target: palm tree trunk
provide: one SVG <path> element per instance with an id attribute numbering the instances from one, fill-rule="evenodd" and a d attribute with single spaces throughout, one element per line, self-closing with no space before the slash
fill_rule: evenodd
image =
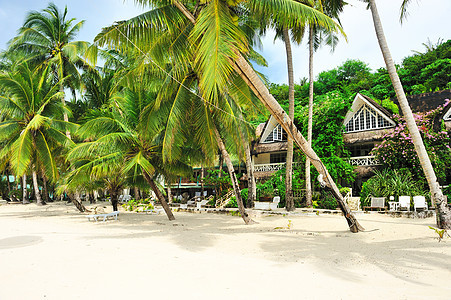
<path id="1" fill-rule="evenodd" d="M 113 211 L 118 211 L 118 194 L 117 189 L 112 189 L 110 190 L 111 202 L 113 207 Z"/>
<path id="2" fill-rule="evenodd" d="M 23 204 L 27 204 L 30 203 L 27 196 L 27 186 L 26 175 L 25 173 L 22 177 L 22 198 Z"/>
<path id="3" fill-rule="evenodd" d="M 43 182 L 43 198 L 44 202 L 50 202 L 50 201 L 47 185 L 47 180 L 45 175 L 42 176 Z"/>
<path id="4" fill-rule="evenodd" d="M 251 152 L 250 149 L 249 142 L 245 141 L 243 141 L 243 142 L 245 146 L 246 164 L 248 179 L 248 193 L 247 206 L 248 208 L 252 208 L 254 207 L 254 203 L 256 200 L 256 184 L 254 174 L 254 169 Z"/>
<path id="5" fill-rule="evenodd" d="M 150 175 L 143 171 L 145 180 L 146 180 L 156 195 L 156 196 L 162 205 L 163 209 L 164 209 L 169 220 L 171 221 L 175 220 L 175 218 L 170 207 L 169 206 L 161 192 L 153 180 L 150 176 Z"/>
<path id="6" fill-rule="evenodd" d="M 34 169 L 32 172 L 32 176 L 34 191 L 36 199 L 36 204 L 39 205 L 45 205 L 45 202 L 43 202 L 39 191 L 38 181 L 37 177 L 37 173 Z"/>
<path id="7" fill-rule="evenodd" d="M 314 41 L 313 40 L 314 36 L 313 33 L 312 26 L 310 26 L 309 35 L 309 93 L 308 116 L 308 122 L 307 141 L 310 148 L 312 144 L 312 136 L 313 102 L 313 95 L 314 91 L 313 80 L 313 57 L 314 49 L 313 45 Z M 312 204 L 312 190 L 310 168 L 311 163 L 309 157 L 306 157 L 305 169 L 306 187 L 306 206 L 311 208 Z"/>
<path id="8" fill-rule="evenodd" d="M 202 164 L 201 166 L 201 177 L 200 181 L 201 185 L 201 200 L 204 200 L 205 199 L 204 194 L 204 168 Z M 170 187 L 169 185 L 168 188 L 168 192 L 170 188 Z M 168 195 L 169 197 L 169 194 Z"/>
<path id="9" fill-rule="evenodd" d="M 224 160 L 223 156 L 221 152 L 219 152 L 219 167 L 218 178 L 221 178 L 222 177 L 223 165 Z"/>
<path id="10" fill-rule="evenodd" d="M 137 186 L 134 186 L 134 195 L 136 200 L 139 200 L 140 199 L 139 190 Z"/>
<path id="11" fill-rule="evenodd" d="M 333 180 L 324 165 L 316 154 L 296 127 L 293 122 L 271 94 L 260 78 L 246 60 L 240 53 L 236 53 L 236 59 L 231 62 L 235 70 L 245 81 L 259 99 L 270 112 L 282 127 L 295 142 L 310 160 L 317 170 L 323 177 L 326 185 L 331 190 L 332 194 L 336 199 L 345 217 L 351 232 L 358 233 L 356 232 L 365 230 L 358 222 L 344 201 L 342 196 Z M 173 4 L 195 25 L 195 17 L 180 3 L 174 0 Z"/>
<path id="12" fill-rule="evenodd" d="M 374 26 L 383 57 L 399 103 L 409 131 L 411 135 L 414 146 L 430 189 L 432 201 L 435 203 L 436 210 L 437 226 L 442 229 L 451 229 L 451 211 L 448 207 L 438 181 L 425 147 L 408 102 L 389 50 L 376 5 L 375 0 L 369 0 L 369 3 L 373 19 Z"/>
<path id="13" fill-rule="evenodd" d="M 11 187 L 9 177 L 9 173 L 7 167 L 5 172 L 7 181 L 8 196 L 8 198 L 11 192 Z"/>
<path id="14" fill-rule="evenodd" d="M 219 148 L 226 163 L 230 178 L 231 178 L 233 188 L 234 192 L 237 202 L 239 211 L 246 225 L 250 224 L 255 223 L 249 216 L 246 211 L 243 203 L 240 190 L 238 181 L 235 173 L 234 168 L 229 155 L 221 138 L 217 128 L 214 128 L 215 137 Z"/>
<path id="15" fill-rule="evenodd" d="M 291 211 L 295 210 L 292 189 L 293 160 L 293 139 L 289 136 L 287 139 L 286 171 L 286 183 L 285 181 L 286 191 L 285 197 L 286 205 L 286 210 Z M 283 36 L 286 50 L 287 62 L 289 89 L 289 116 L 293 121 L 294 117 L 294 85 L 293 64 L 291 44 L 290 39 L 289 32 L 286 27 L 283 31 Z"/>
<path id="16" fill-rule="evenodd" d="M 168 199 L 168 203 L 171 204 L 173 201 L 172 190 L 170 186 L 170 183 L 168 183 L 167 190 Z"/>

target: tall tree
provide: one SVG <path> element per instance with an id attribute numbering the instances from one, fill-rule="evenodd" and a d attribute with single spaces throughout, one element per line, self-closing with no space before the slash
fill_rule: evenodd
<path id="1" fill-rule="evenodd" d="M 57 179 L 59 175 L 54 153 L 56 148 L 68 145 L 72 142 L 64 135 L 63 130 L 71 131 L 75 129 L 77 125 L 58 120 L 58 116 L 62 116 L 64 109 L 60 100 L 61 94 L 59 90 L 60 82 L 54 82 L 50 72 L 50 68 L 30 70 L 27 63 L 23 63 L 13 72 L 0 75 L 0 86 L 6 93 L 0 97 L 0 104 L 2 108 L 2 114 L 6 115 L 5 121 L 0 124 L 0 138 L 5 144 L 0 153 L 0 157 L 9 157 L 15 176 L 22 176 L 26 174 L 27 170 L 31 170 L 35 194 L 38 204 L 44 204 L 40 198 L 37 178 L 37 174 L 42 170 L 47 178 L 53 181 Z"/>
<path id="2" fill-rule="evenodd" d="M 311 148 L 312 143 L 313 117 L 314 84 L 313 71 L 313 63 L 314 53 L 324 41 L 334 50 L 336 45 L 337 38 L 332 31 L 325 30 L 314 23 L 310 22 L 308 25 L 309 29 L 309 90 L 308 117 L 307 140 Z M 314 7 L 332 18 L 338 20 L 338 14 L 342 11 L 345 4 L 344 0 L 315 0 L 313 3 Z M 306 205 L 310 207 L 312 206 L 312 189 L 310 171 L 310 167 L 311 163 L 309 158 L 307 156 L 305 166 L 306 194 Z"/>
<path id="3" fill-rule="evenodd" d="M 136 44 L 158 36 L 162 37 L 162 33 L 175 36 L 169 51 L 176 53 L 171 61 L 179 68 L 187 65 L 186 56 L 186 51 L 194 49 L 194 66 L 199 76 L 199 84 L 203 98 L 216 105 L 217 101 L 221 99 L 220 95 L 230 88 L 231 79 L 238 74 L 282 126 L 285 130 L 311 159 L 314 165 L 323 176 L 325 184 L 336 198 L 353 233 L 363 229 L 357 221 L 345 203 L 337 187 L 319 158 L 311 148 L 288 116 L 272 96 L 257 74 L 247 61 L 251 56 L 245 35 L 237 26 L 236 9 L 240 8 L 234 3 L 217 0 L 208 2 L 204 5 L 192 7 L 187 1 L 180 2 L 176 1 L 169 3 L 157 1 L 137 0 L 141 4 L 151 4 L 156 8 L 144 17 L 146 21 L 139 26 L 138 22 L 121 22 L 113 26 L 118 29 L 109 43 L 114 44 L 121 43 Z M 339 26 L 325 15 L 301 3 L 289 0 L 273 0 L 269 1 L 247 1 L 239 4 L 245 5 L 249 13 L 261 14 L 268 13 L 278 22 L 289 28 L 308 19 L 316 19 L 317 23 L 331 30 L 340 30 Z M 130 41 L 124 38 L 127 27 L 134 36 Z M 101 38 L 112 31 L 105 31 L 97 38 Z M 152 49 L 158 49 L 156 45 L 152 43 Z"/>
<path id="4" fill-rule="evenodd" d="M 384 59 L 388 72 L 396 93 L 397 98 L 410 133 L 423 170 L 430 189 L 432 200 L 435 204 L 436 209 L 437 225 L 440 228 L 444 228 L 451 229 L 451 211 L 448 207 L 441 189 L 431 162 L 428 155 L 408 102 L 400 80 L 395 67 L 384 33 L 375 0 L 363 0 L 368 3 L 371 11 L 376 34 Z M 404 15 L 405 13 L 406 4 L 410 1 L 404 1 L 402 9 Z"/>
<path id="5" fill-rule="evenodd" d="M 65 97 L 64 86 L 68 87 L 72 89 L 74 96 L 76 87 L 80 85 L 80 76 L 77 68 L 85 64 L 81 58 L 80 54 L 88 55 L 89 43 L 81 41 L 74 41 L 77 34 L 85 22 L 83 21 L 76 23 L 76 18 L 67 19 L 67 5 L 63 11 L 60 11 L 54 3 L 49 3 L 48 7 L 44 9 L 40 12 L 36 11 L 32 11 L 27 14 L 24 24 L 19 30 L 19 35 L 12 39 L 9 43 L 8 52 L 19 51 L 27 56 L 30 63 L 36 66 L 51 66 L 55 75 L 55 80 L 60 83 L 61 102 L 65 105 Z M 85 209 L 81 203 L 78 192 L 76 192 L 75 197 L 72 201 L 79 210 L 84 211 Z M 88 58 L 96 57 L 97 53 L 95 48 L 90 48 L 92 51 Z M 63 112 L 64 121 L 68 122 L 68 116 L 67 112 Z M 66 134 L 70 139 L 70 132 L 67 130 Z M 65 81 L 61 80 L 66 77 Z"/>

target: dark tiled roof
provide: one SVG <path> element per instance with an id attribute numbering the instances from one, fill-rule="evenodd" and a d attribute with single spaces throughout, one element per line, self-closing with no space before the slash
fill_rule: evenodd
<path id="1" fill-rule="evenodd" d="M 440 91 L 407 96 L 407 99 L 411 108 L 414 113 L 423 113 L 435 109 L 440 105 L 444 104 L 446 99 L 451 99 L 451 89 L 447 89 L 449 90 L 444 90 Z M 399 102 L 398 102 L 397 98 L 390 99 L 397 105 L 399 106 Z"/>

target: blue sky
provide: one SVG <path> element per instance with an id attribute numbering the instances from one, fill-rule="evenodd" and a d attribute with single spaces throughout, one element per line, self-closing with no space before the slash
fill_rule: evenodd
<path id="1" fill-rule="evenodd" d="M 413 50 L 424 51 L 423 43 L 427 42 L 428 37 L 435 44 L 439 38 L 447 39 L 451 38 L 451 32 L 449 24 L 449 15 L 451 11 L 451 0 L 431 0 L 413 1 L 409 8 L 410 16 L 401 26 L 399 22 L 399 9 L 401 0 L 377 0 L 379 11 L 392 55 L 396 63 L 400 63 L 404 57 L 411 55 Z M 362 2 L 357 0 L 349 0 L 341 19 L 345 31 L 348 39 L 347 43 L 342 39 L 334 53 L 325 47 L 319 50 L 315 56 L 315 74 L 334 68 L 348 59 L 359 59 L 367 63 L 374 70 L 384 65 L 377 42 L 370 13 Z M 136 15 L 143 11 L 130 0 L 79 0 L 75 1 L 63 0 L 54 0 L 55 4 L 62 9 L 67 4 L 69 17 L 74 17 L 78 20 L 86 20 L 85 24 L 79 35 L 79 40 L 92 41 L 102 27 L 110 25 L 115 21 L 127 19 Z M 41 10 L 47 6 L 48 1 L 36 0 L 0 0 L 0 49 L 5 49 L 7 41 L 15 36 L 17 30 L 23 22 L 27 12 L 31 10 Z M 263 40 L 263 48 L 261 52 L 268 62 L 269 67 L 260 70 L 273 82 L 280 83 L 287 83 L 285 49 L 283 44 L 279 41 L 273 42 L 273 37 L 270 32 Z M 307 46 L 305 43 L 294 47 L 295 82 L 308 75 L 308 57 Z"/>

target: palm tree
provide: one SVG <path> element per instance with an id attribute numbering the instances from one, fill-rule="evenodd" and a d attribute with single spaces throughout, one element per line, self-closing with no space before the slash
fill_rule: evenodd
<path id="1" fill-rule="evenodd" d="M 314 23 L 308 23 L 309 31 L 309 92 L 307 140 L 311 148 L 312 142 L 313 120 L 314 79 L 313 76 L 313 59 L 315 50 L 320 46 L 323 41 L 332 48 L 332 52 L 335 48 L 337 39 L 333 32 L 325 30 Z M 313 5 L 318 9 L 334 19 L 338 20 L 338 14 L 342 11 L 345 4 L 344 0 L 325 0 L 327 1 L 316 0 Z M 309 158 L 307 156 L 305 166 L 306 194 L 306 205 L 310 207 L 312 206 L 312 191 L 310 171 L 310 167 L 311 163 Z"/>
<path id="2" fill-rule="evenodd" d="M 411 133 L 413 142 L 423 170 L 430 189 L 432 200 L 436 207 L 437 225 L 440 228 L 444 228 L 451 229 L 451 211 L 448 207 L 433 168 L 414 118 L 397 72 L 387 44 L 375 0 L 364 0 L 369 3 L 369 4 L 377 37 L 389 75 L 396 93 L 397 98 L 406 121 L 409 132 Z M 406 4 L 410 1 L 406 0 L 403 3 L 402 10 L 404 16 L 405 13 Z"/>
<path id="3" fill-rule="evenodd" d="M 335 183 L 322 162 L 293 123 L 292 119 L 285 113 L 278 103 L 270 93 L 259 77 L 243 56 L 238 51 L 238 49 L 232 50 L 229 57 L 221 64 L 226 64 L 237 72 L 249 86 L 287 133 L 291 136 L 301 149 L 311 161 L 322 177 L 322 185 L 329 189 L 337 201 L 345 217 L 352 232 L 357 232 L 363 229 L 347 206 Z M 286 5 L 278 5 L 277 8 L 271 6 L 272 1 L 258 2 L 260 1 L 250 1 L 252 10 L 258 13 L 268 13 L 272 8 L 276 15 L 275 19 L 281 23 L 288 22 L 287 26 L 295 26 L 294 19 L 299 23 L 298 17 L 302 16 L 307 19 L 313 15 L 317 18 L 317 24 L 322 26 L 330 31 L 336 31 L 336 24 L 332 21 L 314 10 L 299 3 L 283 3 Z M 204 22 L 199 22 L 187 8 L 179 2 L 175 1 L 174 4 L 185 16 L 193 25 L 201 24 L 205 26 Z M 227 74 L 214 74 L 217 76 L 210 76 L 209 80 L 215 80 L 219 86 Z M 214 38 L 204 34 L 204 43 L 208 44 Z M 200 55 L 208 56 L 208 51 L 201 49 Z M 280 4 L 281 1 L 274 1 L 274 3 Z M 202 49 L 202 41 L 198 47 Z M 209 5 L 216 5 L 215 1 Z M 221 67 L 216 70 L 221 71 Z"/>
<path id="4" fill-rule="evenodd" d="M 220 1 L 208 1 L 205 5 L 192 7 L 187 2 L 187 6 L 178 1 L 169 3 L 157 1 L 137 0 L 140 4 L 152 4 L 156 9 L 137 17 L 132 20 L 120 22 L 103 31 L 96 39 L 98 41 L 109 34 L 108 44 L 113 45 L 117 44 L 134 46 L 162 57 L 169 53 L 172 57 L 171 62 L 176 68 L 176 72 L 189 66 L 188 62 L 194 62 L 194 68 L 199 77 L 199 84 L 202 97 L 216 106 L 221 97 L 230 87 L 231 78 L 238 76 L 243 80 L 282 126 L 285 131 L 291 136 L 305 153 L 311 158 L 314 165 L 323 176 L 325 185 L 332 191 L 343 211 L 352 232 L 357 232 L 362 229 L 345 203 L 335 184 L 319 158 L 308 145 L 289 117 L 271 95 L 257 74 L 246 60 L 252 56 L 245 35 L 237 26 L 236 17 L 237 6 Z M 303 4 L 288 0 L 272 0 L 270 1 L 247 1 L 242 3 L 250 14 L 260 14 L 267 13 L 272 14 L 272 18 L 286 27 L 291 27 L 308 19 L 316 19 L 317 23 L 332 31 L 341 29 L 331 19 L 317 11 Z M 158 48 L 163 42 L 166 46 L 168 40 L 172 42 L 169 48 Z M 185 55 L 194 50 L 194 55 Z"/>
<path id="5" fill-rule="evenodd" d="M 75 169 L 70 174 L 65 189 L 74 190 L 92 180 L 99 181 L 110 192 L 113 209 L 117 210 L 118 192 L 126 183 L 127 179 L 135 179 L 140 176 L 147 182 L 164 208 L 169 220 L 175 219 L 170 208 L 156 184 L 155 179 L 158 174 L 167 175 L 177 171 L 181 174 L 185 174 L 189 169 L 184 163 L 177 161 L 163 163 L 160 143 L 162 139 L 158 128 L 152 133 L 147 130 L 152 127 L 144 127 L 141 119 L 143 111 L 151 107 L 155 97 L 152 93 L 145 92 L 143 86 L 138 90 L 127 88 L 120 93 L 109 99 L 108 104 L 104 109 L 98 112 L 96 117 L 90 120 L 80 127 L 76 134 L 87 141 L 78 145 L 69 153 L 68 157 Z"/>
<path id="6" fill-rule="evenodd" d="M 12 39 L 9 43 L 8 52 L 18 51 L 27 55 L 29 62 L 38 65 L 44 63 L 52 66 L 54 69 L 56 80 L 60 80 L 60 92 L 62 93 L 61 102 L 65 104 L 64 87 L 62 79 L 69 75 L 72 77 L 64 81 L 65 85 L 74 89 L 79 83 L 79 74 L 77 68 L 82 66 L 82 61 L 79 55 L 87 51 L 89 43 L 80 41 L 73 41 L 84 23 L 84 20 L 74 24 L 75 18 L 67 20 L 67 7 L 61 12 L 55 4 L 51 3 L 42 12 L 32 11 L 27 14 L 24 24 L 19 30 L 19 35 Z M 63 120 L 68 121 L 66 112 Z"/>
<path id="7" fill-rule="evenodd" d="M 58 120 L 58 116 L 62 116 L 65 111 L 60 101 L 61 94 L 59 90 L 60 82 L 54 82 L 50 72 L 50 68 L 31 70 L 26 62 L 10 73 L 0 75 L 0 86 L 6 93 L 0 97 L 0 103 L 5 119 L 0 125 L 0 140 L 6 144 L 0 152 L 0 156 L 8 158 L 16 176 L 26 176 L 27 169 L 31 171 L 36 199 L 38 204 L 44 204 L 40 196 L 37 178 L 37 174 L 41 169 L 46 177 L 53 181 L 58 178 L 58 169 L 55 159 L 54 152 L 56 148 L 68 145 L 72 142 L 64 135 L 63 130 L 72 131 L 77 126 L 68 122 Z"/>
<path id="8" fill-rule="evenodd" d="M 19 51 L 28 57 L 28 61 L 37 66 L 41 65 L 45 67 L 47 65 L 52 66 L 55 79 L 60 82 L 61 101 L 65 106 L 65 100 L 64 87 L 70 87 L 75 96 L 75 90 L 80 84 L 80 76 L 77 69 L 82 66 L 87 66 L 86 61 L 82 60 L 80 56 L 83 53 L 86 57 L 95 61 L 97 52 L 95 48 L 90 48 L 88 42 L 78 41 L 74 41 L 77 34 L 85 22 L 83 21 L 76 23 L 76 18 L 67 19 L 67 5 L 63 11 L 60 11 L 54 3 L 50 3 L 47 8 L 42 10 L 42 12 L 32 11 L 27 14 L 24 24 L 19 30 L 19 35 L 12 39 L 9 43 L 8 52 Z M 73 201 L 74 205 L 81 211 L 85 210 L 81 202 L 78 192 L 76 192 Z M 68 122 L 68 114 L 63 112 L 64 121 Z M 65 133 L 70 139 L 70 131 Z M 71 76 L 64 81 L 60 79 Z"/>

